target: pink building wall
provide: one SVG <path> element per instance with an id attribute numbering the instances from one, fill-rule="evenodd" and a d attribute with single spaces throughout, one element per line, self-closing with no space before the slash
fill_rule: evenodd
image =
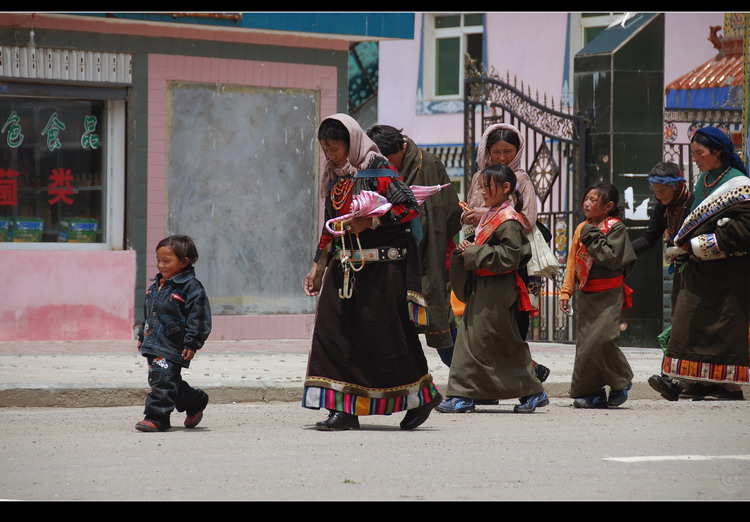
<path id="1" fill-rule="evenodd" d="M 135 283 L 135 251 L 8 250 L 0 251 L 0 288 L 3 296 L 0 300 L 0 341 L 79 340 L 112 340 L 132 338 L 134 321 L 133 290 Z"/>
<path id="2" fill-rule="evenodd" d="M 704 13 L 666 13 L 665 18 L 665 42 L 664 73 L 665 85 L 676 79 L 715 56 L 718 52 L 708 40 L 710 26 L 724 26 L 724 12 L 706 12 Z M 723 36 L 723 29 L 719 34 Z"/>

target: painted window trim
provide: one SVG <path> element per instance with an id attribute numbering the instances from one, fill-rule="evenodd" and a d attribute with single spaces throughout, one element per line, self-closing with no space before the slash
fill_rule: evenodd
<path id="1" fill-rule="evenodd" d="M 463 13 L 422 13 L 422 29 L 420 33 L 420 54 L 416 109 L 417 114 L 461 113 L 464 109 L 463 94 L 463 81 L 459 81 L 459 94 L 453 95 L 438 96 L 434 94 L 434 71 L 435 39 L 434 20 L 435 16 L 447 14 L 465 14 Z M 467 30 L 463 27 L 444 31 L 449 32 L 454 31 L 462 36 L 468 34 L 486 34 L 486 15 L 483 15 L 483 20 L 481 28 Z M 487 61 L 486 38 L 483 38 L 483 50 L 484 60 Z M 460 68 L 463 70 L 463 51 L 460 55 L 461 64 Z M 465 43 L 462 37 L 461 44 L 462 49 Z M 429 79 L 426 85 L 425 78 Z"/>

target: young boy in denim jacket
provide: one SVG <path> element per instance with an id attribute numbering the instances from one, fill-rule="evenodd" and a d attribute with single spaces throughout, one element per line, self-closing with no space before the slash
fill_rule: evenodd
<path id="1" fill-rule="evenodd" d="M 211 330 L 211 315 L 209 301 L 203 286 L 195 276 L 193 265 L 198 259 L 197 250 L 191 238 L 183 235 L 174 235 L 161 240 L 156 247 L 157 268 L 159 272 L 145 296 L 144 322 L 139 332 L 139 352 L 148 359 L 149 371 L 148 377 L 151 390 L 146 399 L 144 419 L 136 424 L 136 429 L 144 432 L 165 431 L 171 428 L 170 415 L 174 409 L 187 414 L 184 424 L 185 428 L 194 428 L 201 420 L 209 397 L 203 390 L 190 387 L 180 376 L 181 369 L 188 367 L 197 350 L 202 347 Z"/>

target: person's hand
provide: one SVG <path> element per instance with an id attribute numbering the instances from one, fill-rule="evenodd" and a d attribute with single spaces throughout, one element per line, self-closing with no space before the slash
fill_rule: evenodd
<path id="1" fill-rule="evenodd" d="M 664 258 L 666 263 L 672 263 L 676 259 L 682 255 L 687 254 L 687 250 L 681 247 L 672 246 L 665 249 Z"/>
<path id="2" fill-rule="evenodd" d="M 185 361 L 190 361 L 194 358 L 196 351 L 194 350 L 185 348 L 182 352 L 182 356 Z"/>
<path id="3" fill-rule="evenodd" d="M 141 350 L 142 343 L 140 340 L 137 344 L 137 349 L 139 352 L 140 354 Z"/>
<path id="4" fill-rule="evenodd" d="M 479 223 L 484 212 L 473 208 L 467 210 L 463 213 L 461 217 L 461 221 L 463 224 L 475 226 Z"/>
<path id="5" fill-rule="evenodd" d="M 313 263 L 311 268 L 305 278 L 303 285 L 303 289 L 306 295 L 311 296 L 317 296 L 322 285 L 322 281 L 324 269 L 319 269 L 317 263 Z"/>
<path id="6" fill-rule="evenodd" d="M 457 250 L 463 254 L 468 246 L 470 246 L 473 244 L 472 242 L 465 239 L 466 240 L 461 241 L 458 246 L 457 244 L 456 250 Z"/>
<path id="7" fill-rule="evenodd" d="M 572 309 L 570 305 L 569 299 L 560 299 L 559 302 L 559 307 L 561 311 L 567 315 L 571 315 L 572 313 Z"/>
<path id="8" fill-rule="evenodd" d="M 372 224 L 373 218 L 369 217 L 353 217 L 341 222 L 344 229 L 354 234 L 358 234 L 362 232 L 371 228 Z"/>

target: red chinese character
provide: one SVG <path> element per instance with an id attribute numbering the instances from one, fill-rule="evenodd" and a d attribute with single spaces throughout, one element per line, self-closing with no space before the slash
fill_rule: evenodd
<path id="1" fill-rule="evenodd" d="M 50 205 L 57 203 L 59 200 L 69 205 L 73 205 L 73 198 L 67 197 L 74 193 L 71 183 L 73 179 L 72 172 L 70 169 L 61 169 L 53 169 L 49 178 L 51 182 L 48 192 L 49 195 L 54 195 L 54 197 L 48 201 Z"/>
<path id="2" fill-rule="evenodd" d="M 17 206 L 17 181 L 15 177 L 19 176 L 19 173 L 10 169 L 0 169 L 0 205 Z"/>

